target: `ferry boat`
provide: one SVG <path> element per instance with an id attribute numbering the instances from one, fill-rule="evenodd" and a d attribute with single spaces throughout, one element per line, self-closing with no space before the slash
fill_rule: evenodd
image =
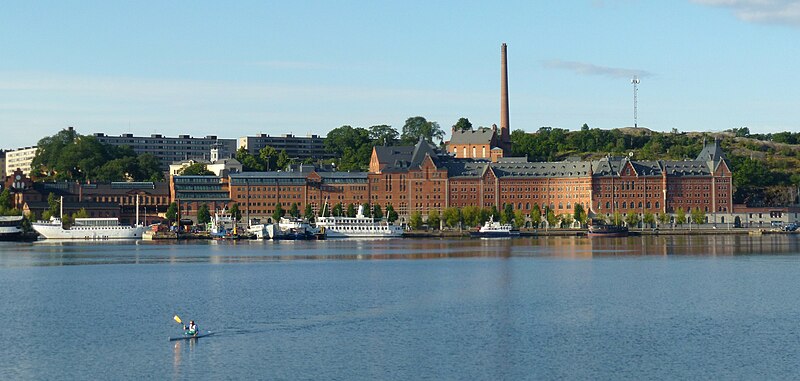
<path id="1" fill-rule="evenodd" d="M 278 224 L 279 231 L 273 236 L 270 237 L 274 239 L 297 240 L 325 239 L 326 233 L 320 228 L 312 227 L 305 219 L 293 217 L 281 217 L 281 218 Z"/>
<path id="2" fill-rule="evenodd" d="M 123 226 L 119 224 L 118 218 L 76 218 L 74 223 L 69 229 L 64 229 L 61 218 L 51 217 L 50 221 L 37 221 L 31 225 L 39 234 L 48 239 L 78 239 L 95 240 L 118 239 L 140 239 L 147 228 L 141 225 L 131 226 Z"/>
<path id="3" fill-rule="evenodd" d="M 23 239 L 23 231 L 22 226 L 23 216 L 0 216 L 0 241 L 17 241 Z"/>
<path id="4" fill-rule="evenodd" d="M 351 237 L 368 238 L 386 238 L 401 237 L 404 232 L 402 227 L 385 222 L 379 222 L 370 217 L 363 216 L 363 207 L 361 204 L 358 208 L 356 217 L 326 216 L 321 216 L 316 219 L 316 227 L 329 238 L 347 238 Z"/>
<path id="5" fill-rule="evenodd" d="M 38 221 L 32 224 L 33 229 L 46 239 L 76 239 L 95 240 L 118 239 L 141 239 L 147 227 L 140 224 L 133 226 L 123 226 L 119 224 L 119 220 L 115 217 L 107 218 L 76 218 L 72 226 L 66 230 L 63 226 L 63 222 L 61 218 L 52 217 L 47 221 Z M 139 221 L 139 199 L 137 195 L 136 202 L 136 220 Z M 62 196 L 60 201 L 61 209 L 60 215 L 63 217 L 63 198 Z"/>
<path id="6" fill-rule="evenodd" d="M 520 234 L 519 230 L 514 228 L 513 224 L 502 224 L 493 220 L 493 216 L 491 216 L 489 220 L 481 227 L 478 230 L 469 232 L 471 237 L 492 238 L 519 236 Z"/>
<path id="7" fill-rule="evenodd" d="M 616 225 L 609 225 L 602 222 L 597 221 L 593 221 L 593 223 L 589 226 L 587 234 L 588 237 L 626 237 L 629 235 L 629 231 L 628 227 L 624 226 Z"/>

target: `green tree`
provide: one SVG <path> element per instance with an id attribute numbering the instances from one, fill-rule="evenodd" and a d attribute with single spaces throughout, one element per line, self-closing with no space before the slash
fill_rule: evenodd
<path id="1" fill-rule="evenodd" d="M 395 129 L 388 125 L 377 125 L 369 127 L 369 131 L 368 136 L 375 146 L 391 146 L 397 144 L 399 140 L 399 133 Z"/>
<path id="2" fill-rule="evenodd" d="M 675 215 L 675 223 L 680 226 L 682 226 L 686 221 L 686 211 L 681 207 L 679 207 L 676 212 Z"/>
<path id="3" fill-rule="evenodd" d="M 453 129 L 457 131 L 468 131 L 472 130 L 473 127 L 471 122 L 466 118 L 461 117 L 458 121 L 457 121 L 455 125 L 453 125 Z"/>
<path id="4" fill-rule="evenodd" d="M 349 203 L 347 207 L 346 213 L 347 217 L 355 217 L 357 213 L 355 205 L 351 203 Z"/>
<path id="5" fill-rule="evenodd" d="M 277 150 L 270 146 L 266 146 L 259 150 L 259 157 L 261 164 L 266 171 L 275 171 L 281 169 L 278 165 L 278 158 L 279 154 Z"/>
<path id="6" fill-rule="evenodd" d="M 443 140 L 444 132 L 436 122 L 428 121 L 423 117 L 418 116 L 407 119 L 402 129 L 401 140 L 406 144 L 416 144 L 420 138 L 432 143 L 436 140 L 440 142 Z"/>
<path id="7" fill-rule="evenodd" d="M 275 209 L 272 215 L 272 218 L 274 222 L 280 221 L 281 218 L 284 217 L 285 213 L 281 203 L 277 202 L 275 206 Z"/>
<path id="8" fill-rule="evenodd" d="M 513 223 L 514 219 L 514 211 L 513 206 L 510 202 L 504 206 L 504 208 L 503 213 L 502 213 L 500 221 L 505 224 L 509 224 Z"/>
<path id="9" fill-rule="evenodd" d="M 574 203 L 573 217 L 575 221 L 577 221 L 583 226 L 587 223 L 588 217 L 588 216 L 582 204 L 578 203 Z"/>
<path id="10" fill-rule="evenodd" d="M 365 217 L 372 217 L 371 210 L 369 203 L 363 203 L 362 205 L 363 213 Z"/>
<path id="11" fill-rule="evenodd" d="M 450 207 L 445 209 L 443 213 L 442 218 L 446 226 L 453 228 L 458 227 L 461 221 L 461 212 L 458 208 Z"/>
<path id="12" fill-rule="evenodd" d="M 72 216 L 73 221 L 77 218 L 89 218 L 89 214 L 85 208 L 80 208 L 77 212 L 73 213 Z"/>
<path id="13" fill-rule="evenodd" d="M 52 216 L 60 216 L 60 213 L 61 203 L 60 199 L 56 199 L 55 195 L 52 192 L 48 194 L 47 202 L 48 204 L 48 211 L 51 217 Z"/>
<path id="14" fill-rule="evenodd" d="M 464 225 L 468 227 L 473 227 L 481 224 L 480 219 L 480 210 L 477 206 L 469 205 L 461 208 L 460 212 L 461 216 L 460 220 L 463 221 Z"/>
<path id="15" fill-rule="evenodd" d="M 648 226 L 652 227 L 656 220 L 654 214 L 648 211 L 646 211 L 643 216 L 643 220 L 642 218 L 643 223 L 648 225 Z"/>
<path id="16" fill-rule="evenodd" d="M 540 208 L 538 204 L 534 203 L 531 212 L 531 221 L 532 225 L 534 228 L 538 228 L 542 220 L 542 214 Z"/>
<path id="17" fill-rule="evenodd" d="M 178 171 L 178 175 L 187 175 L 185 176 L 194 175 L 204 175 L 206 176 L 215 174 L 212 171 L 208 170 L 206 164 L 200 163 L 195 163 L 183 168 Z"/>
<path id="18" fill-rule="evenodd" d="M 373 207 L 372 214 L 373 218 L 374 218 L 377 220 L 381 220 L 383 217 L 383 213 L 380 205 L 376 204 Z"/>
<path id="19" fill-rule="evenodd" d="M 335 205 L 334 206 L 332 210 L 332 215 L 335 216 L 344 216 L 344 208 L 341 202 L 340 202 Z"/>
<path id="20" fill-rule="evenodd" d="M 667 213 L 660 213 L 658 216 L 658 221 L 659 221 L 661 225 L 665 225 L 669 224 L 671 216 Z"/>
<path id="21" fill-rule="evenodd" d="M 314 222 L 314 219 L 315 215 L 312 208 L 311 204 L 306 204 L 303 217 L 310 222 Z"/>
<path id="22" fill-rule="evenodd" d="M 706 216 L 704 211 L 699 208 L 696 208 L 691 211 L 691 219 L 694 223 L 699 225 L 705 223 L 705 218 Z"/>
<path id="23" fill-rule="evenodd" d="M 386 208 L 386 217 L 388 222 L 393 223 L 398 219 L 398 215 L 391 204 L 388 204 Z"/>
<path id="24" fill-rule="evenodd" d="M 288 167 L 289 165 L 294 163 L 294 159 L 290 158 L 285 149 L 282 149 L 278 155 L 276 161 L 276 168 L 279 169 L 284 169 Z"/>
<path id="25" fill-rule="evenodd" d="M 610 222 L 614 225 L 621 225 L 624 221 L 624 216 L 617 210 L 616 210 L 612 213 L 611 217 L 611 221 Z"/>
<path id="26" fill-rule="evenodd" d="M 339 158 L 337 161 L 337 169 L 342 171 L 353 170 L 360 170 L 368 167 L 373 145 L 369 131 L 363 128 L 355 128 L 346 125 L 332 130 L 327 134 L 325 142 L 325 150 Z"/>
<path id="27" fill-rule="evenodd" d="M 264 171 L 264 166 L 258 158 L 249 153 L 249 151 L 243 147 L 242 147 L 237 150 L 235 158 L 241 163 L 243 167 L 243 171 Z"/>
<path id="28" fill-rule="evenodd" d="M 201 204 L 197 211 L 197 218 L 198 224 L 202 225 L 206 225 L 207 224 L 211 221 L 211 217 L 209 208 L 207 204 L 203 203 L 204 204 Z"/>
<path id="29" fill-rule="evenodd" d="M 441 220 L 439 211 L 435 210 L 431 210 L 428 214 L 428 218 L 427 223 L 429 227 L 433 230 L 438 230 L 440 227 Z"/>
<path id="30" fill-rule="evenodd" d="M 635 227 L 640 221 L 639 215 L 632 211 L 626 214 L 625 218 L 625 222 L 627 226 L 631 227 Z"/>
<path id="31" fill-rule="evenodd" d="M 548 208 L 547 209 L 545 216 L 549 226 L 553 227 L 557 227 L 558 225 L 559 219 L 552 209 Z"/>
<path id="32" fill-rule="evenodd" d="M 0 193 L 0 214 L 2 214 L 13 207 L 11 194 L 10 193 L 10 189 L 6 188 L 1 192 Z"/>
<path id="33" fill-rule="evenodd" d="M 230 211 L 229 211 L 234 221 L 237 222 L 241 220 L 242 216 L 238 203 L 233 203 L 230 207 Z"/>
<path id="34" fill-rule="evenodd" d="M 574 221 L 574 219 L 572 215 L 568 213 L 565 213 L 560 215 L 560 220 L 562 227 L 566 226 L 567 227 L 571 227 L 571 226 Z"/>
<path id="35" fill-rule="evenodd" d="M 292 203 L 290 207 L 289 214 L 291 216 L 296 218 L 300 216 L 299 208 L 297 203 Z"/>
<path id="36" fill-rule="evenodd" d="M 174 222 L 177 221 L 178 217 L 178 207 L 176 203 L 172 201 L 168 207 L 166 211 L 166 217 L 170 222 Z"/>
<path id="37" fill-rule="evenodd" d="M 520 228 L 524 227 L 524 226 L 526 222 L 526 217 L 523 211 L 521 210 L 516 210 L 514 213 L 514 223 L 516 227 Z"/>
<path id="38" fill-rule="evenodd" d="M 423 223 L 422 216 L 421 212 L 417 211 L 415 211 L 410 214 L 409 219 L 409 225 L 412 229 L 417 230 L 418 230 L 422 227 Z"/>

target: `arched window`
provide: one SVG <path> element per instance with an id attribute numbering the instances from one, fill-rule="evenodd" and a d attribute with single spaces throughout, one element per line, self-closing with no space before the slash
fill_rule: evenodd
<path id="1" fill-rule="evenodd" d="M 626 203 L 624 200 L 622 203 L 622 208 L 625 209 L 626 207 Z"/>
<path id="2" fill-rule="evenodd" d="M 660 207 L 659 203 L 660 204 L 659 202 L 655 202 L 655 208 L 659 208 Z"/>

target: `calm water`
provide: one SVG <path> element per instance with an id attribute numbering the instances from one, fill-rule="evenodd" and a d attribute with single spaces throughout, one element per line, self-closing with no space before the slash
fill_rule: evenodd
<path id="1" fill-rule="evenodd" d="M 500 240 L 413 240 L 159 244 L 47 244 L 0 244 L 0 379 L 390 379 L 403 380 L 484 379 L 774 379 L 797 378 L 800 371 L 800 240 L 797 236 L 766 236 L 758 237 L 635 237 L 624 239 L 551 238 Z M 191 342 L 170 342 L 166 338 L 180 334 L 180 326 L 171 319 L 175 313 L 217 334 Z"/>

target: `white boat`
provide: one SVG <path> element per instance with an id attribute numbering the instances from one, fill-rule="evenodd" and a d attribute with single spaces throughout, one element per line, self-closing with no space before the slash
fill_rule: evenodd
<path id="1" fill-rule="evenodd" d="M 133 226 L 123 226 L 119 224 L 119 220 L 115 217 L 107 218 L 75 218 L 73 225 L 66 230 L 63 226 L 63 222 L 61 218 L 52 217 L 47 221 L 38 221 L 32 224 L 33 229 L 42 236 L 48 239 L 73 239 L 96 240 L 119 239 L 141 239 L 147 227 L 140 224 Z M 137 222 L 139 218 L 138 210 L 139 208 L 139 200 L 137 195 L 136 202 L 136 218 Z M 61 209 L 60 215 L 63 216 L 63 196 L 60 201 Z"/>
<path id="2" fill-rule="evenodd" d="M 20 240 L 23 235 L 23 231 L 22 226 L 23 216 L 0 216 L 0 241 L 13 241 Z"/>
<path id="3" fill-rule="evenodd" d="M 521 233 L 511 224 L 502 224 L 493 220 L 493 216 L 491 216 L 489 220 L 485 222 L 485 224 L 476 231 L 469 232 L 472 237 L 483 237 L 488 238 L 517 236 Z"/>
<path id="4" fill-rule="evenodd" d="M 147 227 L 141 225 L 133 226 L 123 226 L 119 224 L 118 218 L 76 218 L 74 223 L 69 229 L 64 229 L 61 218 L 51 217 L 50 221 L 37 221 L 31 225 L 39 234 L 48 239 L 79 239 L 94 240 L 117 239 L 140 239 Z"/>
<path id="5" fill-rule="evenodd" d="M 315 225 L 320 231 L 326 234 L 327 238 L 345 238 L 349 237 L 372 238 L 384 238 L 401 237 L 404 233 L 402 227 L 385 222 L 379 222 L 370 217 L 363 216 L 363 206 L 359 206 L 356 217 L 326 216 L 317 217 Z"/>

